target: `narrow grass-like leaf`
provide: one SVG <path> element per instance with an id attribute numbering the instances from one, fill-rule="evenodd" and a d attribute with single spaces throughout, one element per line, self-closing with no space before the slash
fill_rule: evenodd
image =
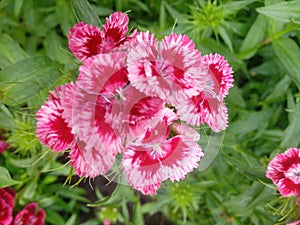
<path id="1" fill-rule="evenodd" d="M 13 117 L 10 111 L 9 110 L 4 104 L 0 103 L 0 128 L 7 129 L 11 129 L 15 127 L 16 125 Z"/>
<path id="2" fill-rule="evenodd" d="M 265 101 L 270 102 L 274 102 L 282 100 L 285 96 L 286 97 L 287 92 L 291 83 L 291 81 L 290 77 L 286 75 L 280 80 L 272 90 L 272 91 L 268 96 Z"/>
<path id="3" fill-rule="evenodd" d="M 19 182 L 12 179 L 7 169 L 3 167 L 0 167 L 0 188 L 2 188 L 14 185 L 19 183 Z"/>
<path id="4" fill-rule="evenodd" d="M 160 7 L 159 22 L 160 28 L 163 29 L 165 28 L 166 24 L 166 16 L 165 3 L 166 2 L 162 1 Z"/>
<path id="5" fill-rule="evenodd" d="M 42 56 L 35 56 L 33 57 L 29 57 L 23 60 L 17 62 L 6 67 L 0 71 L 0 84 L 3 88 L 2 93 L 2 100 L 5 104 L 10 105 L 15 105 L 22 104 L 34 97 L 42 90 L 49 87 L 58 80 L 61 74 L 58 69 L 58 65 L 50 60 L 49 58 Z"/>
<path id="6" fill-rule="evenodd" d="M 72 2 L 72 6 L 75 14 L 78 21 L 82 21 L 89 24 L 92 24 L 99 27 L 102 25 L 100 20 L 93 9 L 90 5 L 87 0 L 73 0 Z"/>
<path id="7" fill-rule="evenodd" d="M 292 114 L 290 123 L 288 127 L 286 128 L 285 133 L 286 134 L 283 139 L 280 145 L 280 147 L 285 148 L 293 147 L 297 147 L 299 145 L 300 141 L 300 102 L 298 102 L 295 107 L 294 111 L 289 113 Z"/>
<path id="8" fill-rule="evenodd" d="M 133 224 L 145 225 L 143 224 L 145 224 L 144 221 L 141 205 L 140 200 L 138 197 L 136 201 L 135 200 L 135 205 L 133 215 Z"/>
<path id="9" fill-rule="evenodd" d="M 67 220 L 69 221 L 66 221 L 65 225 L 75 225 L 77 217 L 77 214 L 75 213 L 71 214 L 73 215 Z"/>
<path id="10" fill-rule="evenodd" d="M 243 41 L 239 50 L 239 54 L 241 59 L 248 59 L 255 55 L 260 46 L 262 45 L 266 30 L 266 20 L 264 16 L 260 15 L 258 15 L 255 21 L 252 25 Z"/>
<path id="11" fill-rule="evenodd" d="M 282 37 L 284 38 L 277 39 L 272 42 L 275 52 L 280 61 L 288 73 L 288 74 L 298 87 L 300 90 L 300 66 L 299 62 L 300 56 L 300 51 L 299 46 L 291 39 L 286 37 Z"/>
<path id="12" fill-rule="evenodd" d="M 15 16 L 18 16 L 21 10 L 23 4 L 23 0 L 15 0 L 14 11 Z"/>
<path id="13" fill-rule="evenodd" d="M 216 28 L 216 29 L 218 33 L 222 38 L 224 42 L 227 46 L 231 52 L 233 52 L 233 48 L 230 35 L 228 30 L 224 29 L 224 27 L 220 26 Z"/>
<path id="14" fill-rule="evenodd" d="M 176 19 L 178 23 L 182 23 L 187 22 L 187 20 L 184 14 L 179 13 L 178 11 L 165 2 L 164 4 L 166 8 L 170 14 L 172 16 L 175 21 Z"/>
<path id="15" fill-rule="evenodd" d="M 248 5 L 252 3 L 258 1 L 256 0 L 244 0 L 242 1 L 231 1 L 225 4 L 223 4 L 224 10 L 226 14 L 229 14 L 227 15 L 233 14 L 240 10 L 245 8 Z"/>
<path id="16" fill-rule="evenodd" d="M 200 161 L 199 168 L 198 168 L 201 172 L 207 169 L 213 162 L 216 157 L 220 151 L 222 142 L 224 137 L 225 132 L 221 132 L 216 134 L 210 135 L 207 146 L 206 147 L 204 151 L 204 156 Z"/>
<path id="17" fill-rule="evenodd" d="M 59 0 L 56 2 L 55 11 L 56 11 L 55 15 L 65 36 L 69 33 L 69 29 L 75 24 L 75 18 L 72 9 L 71 4 L 69 1 Z"/>
<path id="18" fill-rule="evenodd" d="M 300 2 L 299 0 L 296 0 L 292 1 L 285 1 L 275 4 L 264 7 L 259 8 L 255 9 L 260 13 L 264 15 L 272 18 L 278 20 L 285 22 L 288 22 L 295 18 L 300 18 Z"/>

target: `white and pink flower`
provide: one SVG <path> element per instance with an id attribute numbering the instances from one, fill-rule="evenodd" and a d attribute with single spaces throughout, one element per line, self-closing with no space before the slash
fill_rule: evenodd
<path id="1" fill-rule="evenodd" d="M 194 43 L 185 35 L 173 34 L 164 38 L 159 42 L 155 39 L 154 35 L 147 32 L 141 32 L 136 36 L 135 43 L 136 41 L 135 47 L 129 50 L 128 55 L 128 76 L 131 84 L 139 90 L 150 96 L 160 97 L 167 102 L 174 105 L 180 100 L 196 95 L 201 91 L 203 86 L 206 82 L 208 69 L 206 65 L 201 59 L 201 55 L 199 51 L 195 49 Z"/>
<path id="2" fill-rule="evenodd" d="M 69 42 L 69 47 L 72 52 L 79 60 L 83 62 L 88 58 L 95 55 L 102 53 L 107 53 L 121 47 L 124 48 L 126 44 L 129 44 L 129 42 L 136 33 L 135 31 L 132 36 L 127 37 L 126 35 L 128 31 L 128 22 L 129 20 L 128 15 L 120 12 L 116 12 L 112 14 L 106 20 L 106 24 L 104 25 L 102 30 L 98 27 L 94 26 L 90 24 L 85 24 L 84 22 L 80 22 L 70 29 L 70 32 L 68 36 Z"/>
<path id="3" fill-rule="evenodd" d="M 88 177 L 94 177 L 107 173 L 112 167 L 118 154 L 122 155 L 122 168 L 129 185 L 145 194 L 155 194 L 163 181 L 169 179 L 173 182 L 181 180 L 197 166 L 203 155 L 201 147 L 198 143 L 200 136 L 193 127 L 206 123 L 216 132 L 226 129 L 228 117 L 224 99 L 228 94 L 233 82 L 232 70 L 223 56 L 216 54 L 202 56 L 188 36 L 174 33 L 159 41 L 149 32 L 139 32 L 135 30 L 131 35 L 127 36 L 129 19 L 127 15 L 119 12 L 110 15 L 102 29 L 82 22 L 75 25 L 69 32 L 69 47 L 73 54 L 83 63 L 79 69 L 79 75 L 76 82 L 56 87 L 50 94 L 47 100 L 37 113 L 37 136 L 42 143 L 55 151 L 60 152 L 69 149 L 70 164 L 79 176 Z"/>
<path id="4" fill-rule="evenodd" d="M 281 153 L 274 157 L 269 164 L 267 169 L 266 176 L 273 181 L 273 182 L 277 187 L 279 191 L 282 196 L 300 196 L 300 149 L 294 148 L 289 148 L 283 153 Z"/>

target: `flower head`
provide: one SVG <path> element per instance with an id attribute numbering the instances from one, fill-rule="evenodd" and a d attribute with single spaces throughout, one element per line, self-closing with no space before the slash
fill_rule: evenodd
<path id="1" fill-rule="evenodd" d="M 15 199 L 16 192 L 10 188 L 8 187 L 6 188 L 1 188 L 0 191 L 0 224 L 3 225 L 10 225 L 13 219 L 14 197 Z"/>
<path id="2" fill-rule="evenodd" d="M 46 146 L 55 151 L 60 152 L 65 150 L 69 148 L 74 140 L 74 136 L 71 131 L 73 130 L 68 123 L 63 117 L 64 111 L 62 104 L 62 99 L 68 98 L 66 90 L 69 90 L 68 86 L 72 86 L 75 84 L 71 83 L 56 88 L 50 93 L 48 99 L 42 106 L 37 113 L 37 130 L 36 128 L 37 136 L 41 143 L 45 144 Z M 71 96 L 68 97 L 71 98 Z"/>
<path id="3" fill-rule="evenodd" d="M 128 146 L 124 154 L 122 162 L 124 173 L 130 185 L 144 194 L 156 194 L 156 191 L 162 182 L 168 179 L 172 181 L 178 181 L 184 178 L 186 174 L 190 172 L 197 167 L 200 159 L 203 155 L 201 148 L 194 140 L 190 138 L 192 136 L 193 138 L 197 135 L 189 135 L 189 138 L 183 134 L 179 134 L 169 139 L 170 126 L 176 117 L 170 109 L 166 109 L 161 111 L 161 116 L 159 121 L 155 120 L 154 126 L 145 134 L 144 138 L 139 144 Z M 177 129 L 177 131 L 186 129 Z"/>
<path id="4" fill-rule="evenodd" d="M 283 153 L 281 153 L 274 157 L 269 164 L 267 169 L 266 176 L 273 181 L 273 182 L 277 187 L 282 196 L 300 196 L 300 149 L 294 148 L 289 148 Z"/>
<path id="5" fill-rule="evenodd" d="M 234 80 L 232 74 L 232 68 L 224 58 L 224 57 L 218 54 L 209 54 L 204 56 L 203 55 L 203 60 L 207 65 L 209 69 L 208 74 L 209 80 L 206 86 L 210 86 L 211 91 L 222 99 L 228 95 L 229 89 L 234 86 L 232 84 Z"/>
<path id="6" fill-rule="evenodd" d="M 27 204 L 24 209 L 17 214 L 14 220 L 14 221 L 13 225 L 44 225 L 44 223 L 46 215 L 45 211 L 41 209 L 38 209 L 38 207 L 37 203 L 33 202 L 28 204 Z"/>
<path id="7" fill-rule="evenodd" d="M 103 30 L 95 26 L 81 22 L 72 27 L 68 36 L 69 42 L 69 48 L 78 59 L 83 62 L 88 58 L 95 55 L 102 53 L 107 53 L 123 45 L 129 41 L 127 40 L 132 38 L 131 37 L 127 38 L 126 34 L 128 31 L 128 22 L 129 20 L 127 15 L 120 12 L 116 12 L 112 14 L 106 19 L 106 23 L 103 27 Z"/>
<path id="8" fill-rule="evenodd" d="M 226 129 L 228 120 L 228 116 L 227 109 L 223 101 L 232 86 L 233 80 L 232 69 L 224 58 L 224 57 L 218 54 L 210 54 L 202 57 L 208 68 L 207 78 L 206 83 L 202 86 L 202 91 L 198 94 L 189 98 L 185 99 L 179 103 L 177 107 L 178 113 L 181 117 L 181 119 L 192 125 L 198 126 L 205 123 L 209 125 L 213 131 L 218 132 Z"/>
<path id="9" fill-rule="evenodd" d="M 128 55 L 128 76 L 132 85 L 147 95 L 152 96 L 159 97 L 171 104 L 176 104 L 178 100 L 193 96 L 197 94 L 201 91 L 202 84 L 206 83 L 207 65 L 201 61 L 200 52 L 196 50 L 194 44 L 186 35 L 172 34 L 164 38 L 160 43 L 155 39 L 153 35 L 146 32 L 141 32 L 136 36 L 135 43 L 136 43 L 135 47 L 130 49 Z"/>

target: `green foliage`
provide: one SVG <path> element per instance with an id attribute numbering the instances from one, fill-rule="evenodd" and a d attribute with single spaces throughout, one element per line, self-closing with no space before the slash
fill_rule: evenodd
<path id="1" fill-rule="evenodd" d="M 20 207 L 31 201 L 36 201 L 47 213 L 47 224 L 59 225 L 66 224 L 96 225 L 108 218 L 112 223 L 131 224 L 152 224 L 145 218 L 160 214 L 162 225 L 164 220 L 174 224 L 217 224 L 283 224 L 299 219 L 299 211 L 295 198 L 280 198 L 275 187 L 265 176 L 266 165 L 274 155 L 290 147 L 300 147 L 300 69 L 299 65 L 300 51 L 299 15 L 300 1 L 296 0 L 288 1 L 272 0 L 258 1 L 253 0 L 239 1 L 232 0 L 216 1 L 194 0 L 189 2 L 182 0 L 126 0 L 122 1 L 98 0 L 52 0 L 48 1 L 22 0 L 1 0 L 0 8 L 0 135 L 11 144 L 9 150 L 0 155 L 0 187 L 12 186 L 18 191 L 16 204 Z M 104 196 L 95 188 L 98 201 L 91 201 L 86 198 L 85 189 L 62 184 L 74 174 L 69 165 L 61 162 L 62 155 L 55 155 L 38 143 L 35 132 L 35 114 L 54 86 L 76 79 L 79 63 L 70 53 L 68 49 L 67 36 L 70 28 L 78 21 L 84 21 L 98 26 L 105 22 L 105 17 L 114 11 L 127 12 L 130 18 L 130 27 L 153 32 L 159 38 L 172 32 L 185 33 L 194 40 L 197 47 L 202 53 L 217 52 L 223 55 L 233 67 L 235 82 L 226 101 L 229 111 L 229 124 L 225 133 L 209 135 L 201 128 L 201 142 L 205 155 L 198 168 L 183 181 L 174 183 L 168 182 L 164 183 L 156 196 L 145 200 L 128 186 L 120 185 L 108 196 Z M 81 215 L 93 215 L 85 221 L 80 220 Z"/>

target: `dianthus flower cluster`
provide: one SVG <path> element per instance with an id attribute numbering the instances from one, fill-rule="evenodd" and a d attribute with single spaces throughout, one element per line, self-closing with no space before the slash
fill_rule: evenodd
<path id="1" fill-rule="evenodd" d="M 37 203 L 33 202 L 26 205 L 23 210 L 22 210 L 16 214 L 15 218 L 13 218 L 14 200 L 15 200 L 16 192 L 12 189 L 9 187 L 5 187 L 7 188 L 1 188 L 0 191 L 0 225 L 44 225 L 44 223 L 46 215 L 44 210 L 40 209 L 38 209 L 38 207 Z"/>
<path id="2" fill-rule="evenodd" d="M 173 33 L 159 41 L 150 32 L 140 32 L 136 30 L 128 35 L 128 16 L 120 12 L 115 12 L 109 16 L 101 29 L 95 26 L 81 22 L 72 27 L 68 36 L 70 49 L 76 58 L 80 60 L 82 64 L 79 69 L 79 75 L 76 81 L 55 88 L 49 95 L 47 100 L 37 113 L 37 136 L 42 143 L 58 153 L 70 149 L 69 156 L 71 161 L 71 165 L 79 176 L 92 178 L 107 173 L 116 161 L 117 153 L 122 156 L 121 167 L 128 182 L 131 186 L 144 194 L 155 194 L 163 181 L 169 179 L 173 182 L 183 179 L 185 175 L 197 167 L 203 155 L 201 147 L 198 143 L 200 136 L 194 127 L 206 123 L 215 133 L 226 129 L 228 117 L 227 108 L 224 101 L 233 82 L 232 69 L 223 56 L 216 54 L 210 54 L 202 56 L 188 36 Z"/>

